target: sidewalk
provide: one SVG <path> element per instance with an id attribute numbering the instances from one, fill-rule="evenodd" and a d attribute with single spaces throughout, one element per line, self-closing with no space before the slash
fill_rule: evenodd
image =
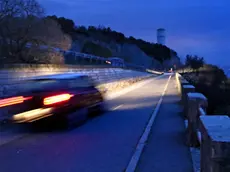
<path id="1" fill-rule="evenodd" d="M 177 93 L 177 90 L 175 82 L 175 77 L 173 77 L 168 87 L 166 95 L 165 95 L 159 111 L 153 125 L 152 130 L 149 136 L 148 142 L 147 142 L 143 152 L 136 170 L 138 172 L 193 172 L 192 161 L 191 156 L 189 148 L 185 144 L 185 127 L 183 118 L 180 115 L 182 110 L 178 102 L 180 98 Z"/>

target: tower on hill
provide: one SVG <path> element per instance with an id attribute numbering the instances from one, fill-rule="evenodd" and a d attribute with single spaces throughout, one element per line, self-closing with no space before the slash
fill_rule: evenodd
<path id="1" fill-rule="evenodd" d="M 160 28 L 158 29 L 157 30 L 157 43 L 160 44 L 165 45 L 165 29 L 164 28 Z"/>

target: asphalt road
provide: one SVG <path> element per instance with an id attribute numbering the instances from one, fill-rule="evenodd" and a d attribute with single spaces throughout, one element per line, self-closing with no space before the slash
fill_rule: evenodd
<path id="1" fill-rule="evenodd" d="M 135 172 L 193 172 L 193 169 L 191 155 L 189 148 L 185 143 L 186 138 L 185 137 L 185 128 L 183 115 L 183 109 L 178 102 L 180 101 L 180 97 L 177 95 L 178 91 L 176 87 L 175 78 L 172 78 L 162 102 L 160 109 L 155 119 L 153 124 L 152 129 L 149 135 L 148 142 L 145 147 L 143 151 L 137 167 Z"/>
<path id="2" fill-rule="evenodd" d="M 132 156 L 138 142 L 150 117 L 153 112 L 156 105 L 160 98 L 166 84 L 169 76 L 165 76 L 151 79 L 149 83 L 118 97 L 106 102 L 110 110 L 102 115 L 91 119 L 83 125 L 69 131 L 58 131 L 29 133 L 24 136 L 1 145 L 0 148 L 0 172 L 14 172 L 18 171 L 27 172 L 108 172 L 121 172 L 125 170 Z"/>

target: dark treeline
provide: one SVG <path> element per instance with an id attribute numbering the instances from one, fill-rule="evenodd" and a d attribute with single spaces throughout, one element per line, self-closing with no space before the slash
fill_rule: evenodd
<path id="1" fill-rule="evenodd" d="M 178 54 L 174 51 L 165 46 L 158 44 L 152 43 L 139 39 L 137 39 L 131 36 L 132 37 L 127 37 L 122 33 L 113 30 L 109 27 L 97 26 L 99 27 L 91 26 L 87 27 L 83 26 L 75 26 L 75 24 L 72 20 L 62 17 L 52 16 L 48 16 L 48 18 L 55 20 L 58 22 L 62 29 L 65 33 L 71 35 L 73 42 L 76 38 L 75 37 L 76 34 L 80 34 L 85 36 L 87 37 L 91 37 L 98 40 L 109 43 L 110 42 L 115 42 L 120 44 L 127 43 L 131 43 L 136 45 L 149 56 L 153 57 L 161 62 L 162 62 L 167 59 L 171 59 L 171 55 L 176 55 Z"/>

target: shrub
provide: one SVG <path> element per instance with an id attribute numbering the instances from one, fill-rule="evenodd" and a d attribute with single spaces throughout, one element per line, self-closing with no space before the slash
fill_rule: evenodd
<path id="1" fill-rule="evenodd" d="M 188 72 L 183 74 L 186 79 L 192 84 L 196 87 L 196 91 L 199 92 L 203 93 L 208 99 L 208 108 L 207 110 L 208 114 L 221 114 L 221 115 L 229 113 L 229 108 L 227 108 L 230 104 L 230 83 L 223 71 L 223 70 L 213 65 L 205 65 L 204 67 L 199 69 L 196 76 L 195 74 L 194 76 L 194 72 Z"/>

